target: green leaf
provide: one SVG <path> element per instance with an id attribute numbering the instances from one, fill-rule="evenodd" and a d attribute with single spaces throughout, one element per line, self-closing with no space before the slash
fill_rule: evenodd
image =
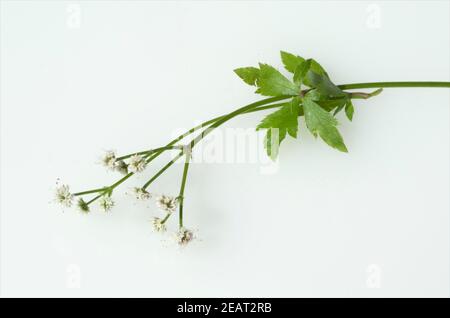
<path id="1" fill-rule="evenodd" d="M 339 97 L 344 97 L 346 94 L 339 88 L 333 83 L 331 81 L 326 75 L 316 73 L 310 70 L 307 75 L 304 81 L 305 85 L 315 88 L 315 100 L 321 100 Z"/>
<path id="2" fill-rule="evenodd" d="M 321 99 L 327 99 L 330 97 L 338 97 L 344 95 L 343 91 L 333 84 L 324 68 L 314 59 L 310 59 L 306 60 L 303 58 L 287 52 L 281 51 L 281 58 L 286 70 L 294 74 L 294 81 L 296 84 L 300 83 L 299 77 L 304 69 L 308 69 L 301 83 L 312 88 L 317 88 L 317 93 L 323 96 Z M 308 65 L 301 65 L 308 61 Z"/>
<path id="3" fill-rule="evenodd" d="M 292 138 L 297 138 L 299 109 L 299 98 L 293 98 L 290 102 L 286 103 L 278 110 L 265 117 L 257 127 L 256 130 L 264 129 L 268 129 L 265 138 L 264 143 L 268 156 L 274 161 L 278 155 L 279 146 L 288 133 Z"/>
<path id="4" fill-rule="evenodd" d="M 260 64 L 260 69 L 259 76 L 256 82 L 258 87 L 257 93 L 266 96 L 294 95 L 297 95 L 300 89 L 293 83 L 285 77 L 277 70 L 273 67 L 267 64 Z"/>
<path id="5" fill-rule="evenodd" d="M 280 51 L 281 58 L 286 70 L 292 73 L 294 73 L 299 64 L 303 63 L 306 60 L 302 58 L 302 57 L 294 55 L 290 53 L 282 51 Z"/>
<path id="6" fill-rule="evenodd" d="M 354 108 L 351 99 L 348 99 L 348 100 L 345 107 L 345 112 L 347 116 L 347 118 L 351 121 L 352 121 L 354 112 Z"/>
<path id="7" fill-rule="evenodd" d="M 304 84 L 310 87 L 317 87 L 320 82 L 324 81 L 323 77 L 327 79 L 331 82 L 327 73 L 324 69 L 316 60 L 312 59 L 309 60 L 311 60 L 309 70 L 307 76 L 305 77 Z"/>
<path id="8" fill-rule="evenodd" d="M 293 77 L 294 83 L 296 83 L 300 88 L 303 83 L 307 74 L 310 69 L 312 60 L 310 58 L 297 66 Z"/>
<path id="9" fill-rule="evenodd" d="M 307 127 L 312 134 L 316 137 L 318 135 L 330 146 L 334 148 L 343 152 L 348 152 L 342 137 L 336 127 L 338 124 L 337 120 L 329 113 L 323 109 L 307 95 L 303 100 L 303 104 L 305 119 Z"/>
<path id="10" fill-rule="evenodd" d="M 284 139 L 286 135 L 286 130 L 282 130 L 275 128 L 272 128 L 268 129 L 264 138 L 264 145 L 267 154 L 274 162 L 278 156 L 279 152 L 279 148 L 281 143 Z"/>
<path id="11" fill-rule="evenodd" d="M 316 60 L 312 59 L 311 66 L 311 71 L 317 74 L 322 75 L 328 77 L 329 77 L 326 71 L 325 70 Z"/>
<path id="12" fill-rule="evenodd" d="M 322 102 L 317 102 L 321 107 L 328 111 L 335 109 L 333 116 L 336 116 L 346 105 L 349 100 L 348 98 L 342 98 L 344 99 L 329 100 Z"/>
<path id="13" fill-rule="evenodd" d="M 343 92 L 343 95 L 335 96 L 330 96 L 324 93 L 320 89 L 314 88 L 307 93 L 308 97 L 309 98 L 314 101 L 318 104 L 324 109 L 329 112 L 337 108 L 338 108 L 334 115 L 341 111 L 347 102 L 349 98 L 347 94 Z"/>
<path id="14" fill-rule="evenodd" d="M 255 86 L 256 84 L 257 78 L 258 80 L 260 70 L 258 68 L 252 67 L 245 67 L 241 68 L 238 68 L 233 71 L 246 83 Z"/>
<path id="15" fill-rule="evenodd" d="M 337 87 L 330 79 L 327 73 L 324 69 L 318 62 L 313 59 L 309 59 L 304 62 L 298 62 L 296 70 L 298 72 L 306 70 L 306 75 L 303 76 L 302 84 L 316 89 L 316 92 L 322 97 L 319 99 L 328 99 L 331 97 L 335 97 L 344 96 L 345 94 L 342 90 Z M 298 82 L 297 81 L 299 74 L 296 76 L 294 71 L 294 82 Z M 305 63 L 309 63 L 306 66 Z"/>

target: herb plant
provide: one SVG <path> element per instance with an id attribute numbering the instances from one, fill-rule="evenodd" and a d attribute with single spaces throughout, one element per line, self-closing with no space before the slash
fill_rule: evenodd
<path id="1" fill-rule="evenodd" d="M 134 188 L 133 195 L 139 200 L 147 200 L 153 197 L 148 190 L 155 180 L 180 159 L 184 158 L 184 163 L 179 192 L 174 196 L 162 195 L 155 198 L 156 204 L 163 213 L 162 217 L 156 217 L 152 220 L 154 231 L 165 232 L 168 219 L 178 210 L 178 229 L 175 233 L 176 242 L 183 246 L 194 238 L 193 232 L 184 227 L 183 214 L 186 183 L 192 150 L 207 135 L 236 116 L 271 109 L 275 109 L 257 125 L 256 130 L 265 130 L 264 146 L 268 156 L 273 160 L 277 158 L 280 145 L 287 135 L 297 139 L 299 118 L 303 117 L 307 127 L 313 136 L 318 136 L 331 147 L 343 152 L 347 152 L 347 148 L 339 131 L 336 116 L 339 112 L 344 111 L 348 120 L 352 121 L 354 113 L 353 100 L 371 98 L 381 93 L 383 88 L 404 87 L 443 87 L 450 88 L 450 82 L 382 82 L 360 83 L 338 85 L 334 84 L 325 70 L 317 61 L 281 51 L 281 59 L 285 68 L 292 76 L 292 80 L 286 77 L 275 68 L 267 64 L 260 63 L 258 67 L 246 67 L 235 69 L 234 72 L 247 84 L 256 87 L 256 93 L 268 97 L 237 109 L 227 114 L 209 120 L 187 131 L 164 146 L 119 156 L 111 150 L 104 154 L 102 162 L 105 167 L 124 175 L 111 185 L 78 192 L 71 192 L 69 186 L 58 183 L 56 191 L 56 201 L 68 207 L 72 206 L 75 200 L 80 212 L 89 213 L 92 203 L 97 202 L 102 211 L 108 212 L 114 207 L 112 196 L 115 190 L 132 176 L 145 170 L 150 163 L 166 151 L 176 151 L 175 157 L 169 161 L 154 175 L 140 187 Z M 371 92 L 353 92 L 354 89 L 376 89 Z"/>

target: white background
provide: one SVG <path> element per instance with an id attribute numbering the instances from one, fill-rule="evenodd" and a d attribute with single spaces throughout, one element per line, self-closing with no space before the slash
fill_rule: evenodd
<path id="1" fill-rule="evenodd" d="M 111 148 L 126 153 L 162 145 L 177 131 L 259 99 L 231 70 L 264 61 L 281 69 L 279 49 L 318 59 L 337 83 L 406 80 L 450 80 L 449 51 L 449 2 L 416 1 L 388 2 L 293 2 L 205 2 L 160 2 L 152 1 L 120 2 L 1 1 L 1 292 L 3 296 L 329 296 L 449 296 L 449 89 L 386 89 L 382 95 L 367 101 L 357 101 L 353 124 L 339 116 L 349 154 L 340 153 L 313 139 L 300 120 L 300 140 L 287 140 L 282 146 L 278 173 L 262 174 L 258 164 L 194 164 L 189 173 L 186 203 L 186 226 L 198 230 L 199 240 L 182 251 L 151 231 L 150 218 L 158 213 L 153 204 L 138 204 L 124 194 L 132 185 L 139 185 L 170 157 L 164 156 L 141 177 L 129 181 L 116 194 L 117 208 L 107 215 L 96 210 L 85 216 L 72 209 L 63 210 L 52 202 L 56 177 L 70 184 L 74 191 L 109 184 L 119 177 L 96 164 L 103 150 Z M 152 186 L 151 192 L 177 194 L 182 165 L 176 165 Z M 226 127 L 254 127 L 264 114 L 255 114 L 236 119 Z"/>

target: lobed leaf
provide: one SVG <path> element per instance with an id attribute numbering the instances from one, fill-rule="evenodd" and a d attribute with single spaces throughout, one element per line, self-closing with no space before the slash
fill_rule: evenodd
<path id="1" fill-rule="evenodd" d="M 256 128 L 258 130 L 263 129 L 267 129 L 267 131 L 264 142 L 267 154 L 274 161 L 278 155 L 279 146 L 288 133 L 292 138 L 297 138 L 298 128 L 298 118 L 300 110 L 299 107 L 299 98 L 293 98 L 290 102 L 286 103 L 278 110 L 266 116 Z"/>
<path id="2" fill-rule="evenodd" d="M 233 71 L 246 83 L 253 86 L 256 86 L 256 82 L 259 77 L 259 72 L 261 71 L 257 68 L 253 67 L 245 67 L 241 68 L 238 68 Z"/>
<path id="3" fill-rule="evenodd" d="M 260 63 L 259 77 L 257 79 L 256 83 L 258 87 L 256 92 L 262 95 L 267 96 L 293 95 L 297 95 L 299 92 L 299 87 L 292 82 L 284 76 L 276 69 L 268 64 L 264 64 Z"/>
<path id="4" fill-rule="evenodd" d="M 305 59 L 301 57 L 284 51 L 280 51 L 281 58 L 286 70 L 292 73 L 294 73 L 298 66 L 305 61 Z"/>
<path id="5" fill-rule="evenodd" d="M 312 134 L 316 137 L 318 135 L 330 146 L 334 148 L 343 152 L 348 152 L 341 135 L 336 127 L 338 124 L 337 120 L 329 113 L 322 108 L 308 96 L 308 93 L 303 100 L 303 106 L 305 119 L 307 127 Z"/>
<path id="6" fill-rule="evenodd" d="M 345 108 L 345 112 L 347 116 L 347 118 L 351 121 L 352 121 L 354 112 L 354 108 L 351 100 L 350 98 L 346 104 Z"/>
<path id="7" fill-rule="evenodd" d="M 286 70 L 294 74 L 294 82 L 297 84 L 303 84 L 309 87 L 317 89 L 318 93 L 326 98 L 340 96 L 344 95 L 343 91 L 333 84 L 324 68 L 319 63 L 313 59 L 306 60 L 303 58 L 287 52 L 281 51 L 281 58 Z M 300 76 L 304 79 L 300 82 Z"/>
<path id="8" fill-rule="evenodd" d="M 321 107 L 328 111 L 334 110 L 333 116 L 336 116 L 346 105 L 349 99 L 348 98 L 344 98 L 342 99 L 330 100 L 323 102 L 317 102 Z"/>
<path id="9" fill-rule="evenodd" d="M 307 60 L 301 63 L 296 67 L 293 78 L 294 82 L 295 83 L 300 87 L 302 86 L 305 79 L 311 67 L 312 60 L 310 59 Z"/>

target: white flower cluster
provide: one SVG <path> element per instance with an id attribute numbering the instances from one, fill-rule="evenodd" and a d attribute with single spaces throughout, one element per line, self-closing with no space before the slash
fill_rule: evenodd
<path id="1" fill-rule="evenodd" d="M 194 239 L 194 235 L 193 232 L 183 227 L 179 229 L 179 230 L 175 235 L 175 239 L 178 244 L 182 246 L 186 245 Z"/>
<path id="2" fill-rule="evenodd" d="M 165 232 L 167 229 L 165 223 L 168 218 L 176 209 L 179 202 L 178 198 L 166 195 L 161 195 L 156 198 L 156 205 L 162 212 L 166 213 L 166 217 L 162 219 L 158 217 L 154 217 L 152 220 L 153 229 L 157 232 Z M 75 196 L 71 193 L 68 185 L 61 185 L 56 188 L 56 201 L 66 207 L 71 207 L 73 203 Z M 174 235 L 175 240 L 179 245 L 184 246 L 193 240 L 194 236 L 193 232 L 183 227 L 182 227 Z M 104 193 L 99 199 L 98 203 L 102 211 L 107 212 L 113 208 L 115 204 L 110 195 Z M 151 194 L 144 189 L 135 187 L 133 190 L 136 198 L 144 200 L 150 198 Z M 89 202 L 86 202 L 81 198 L 79 198 L 76 205 L 82 213 L 90 213 Z"/>
<path id="3" fill-rule="evenodd" d="M 165 223 L 168 218 L 168 216 L 176 210 L 177 204 L 177 199 L 174 197 L 169 196 L 165 195 L 161 195 L 156 198 L 156 204 L 159 209 L 166 214 L 166 218 L 162 219 L 158 217 L 154 217 L 152 221 L 153 229 L 157 232 L 165 232 L 167 228 L 166 227 Z"/>
<path id="4" fill-rule="evenodd" d="M 137 187 L 134 187 L 133 189 L 133 193 L 136 199 L 141 200 L 147 200 L 151 198 L 152 197 L 151 193 L 147 192 L 145 189 Z"/>
<path id="5" fill-rule="evenodd" d="M 145 157 L 141 155 L 137 154 L 132 155 L 129 159 L 127 164 L 123 159 L 118 158 L 115 151 L 110 150 L 105 152 L 101 159 L 101 163 L 109 170 L 113 171 L 117 171 L 123 174 L 127 174 L 128 172 L 137 173 L 144 171 L 147 165 Z"/>
<path id="6" fill-rule="evenodd" d="M 163 195 L 161 195 L 156 198 L 156 204 L 158 208 L 164 212 L 169 213 L 169 214 L 175 211 L 176 210 L 178 201 L 176 197 L 174 197 Z"/>
<path id="7" fill-rule="evenodd" d="M 111 151 L 106 151 L 106 152 L 102 158 L 102 164 L 107 168 L 110 170 L 115 170 L 117 161 L 116 157 L 116 153 L 114 151 L 110 150 Z"/>
<path id="8" fill-rule="evenodd" d="M 101 208 L 103 212 L 107 212 L 111 210 L 115 204 L 111 197 L 108 195 L 104 195 L 100 198 L 99 202 L 100 208 Z"/>
<path id="9" fill-rule="evenodd" d="M 128 172 L 128 165 L 122 160 L 118 160 L 115 151 L 110 150 L 105 153 L 101 160 L 101 163 L 109 170 L 113 171 L 117 171 L 123 174 L 127 174 Z"/>
<path id="10" fill-rule="evenodd" d="M 61 185 L 56 188 L 56 190 L 55 197 L 56 201 L 66 207 L 71 207 L 74 199 L 74 195 L 70 192 L 70 189 L 68 185 Z"/>
<path id="11" fill-rule="evenodd" d="M 156 205 L 162 212 L 166 213 L 166 218 L 162 219 L 158 217 L 153 218 L 152 222 L 153 228 L 156 232 L 164 232 L 167 230 L 165 222 L 172 213 L 176 210 L 179 203 L 179 198 L 166 195 L 161 195 L 156 198 Z M 176 231 L 174 235 L 175 242 L 181 246 L 184 246 L 193 240 L 194 236 L 193 232 L 183 227 Z"/>
<path id="12" fill-rule="evenodd" d="M 140 155 L 136 154 L 132 156 L 129 158 L 128 169 L 130 172 L 137 173 L 141 172 L 145 169 L 146 165 L 146 161 L 144 157 Z"/>
<path id="13" fill-rule="evenodd" d="M 165 232 L 166 230 L 166 226 L 163 220 L 157 217 L 154 217 L 152 221 L 153 229 L 157 232 Z"/>
<path id="14" fill-rule="evenodd" d="M 64 184 L 65 185 L 60 185 L 56 187 L 55 194 L 55 198 L 56 202 L 66 207 L 72 207 L 75 195 L 70 192 L 69 186 Z M 114 201 L 112 199 L 109 195 L 102 195 L 99 200 L 99 205 L 102 210 L 106 212 L 111 210 L 114 205 Z M 77 208 L 83 213 L 89 213 L 90 211 L 89 202 L 86 202 L 83 198 L 79 198 L 76 203 Z"/>

